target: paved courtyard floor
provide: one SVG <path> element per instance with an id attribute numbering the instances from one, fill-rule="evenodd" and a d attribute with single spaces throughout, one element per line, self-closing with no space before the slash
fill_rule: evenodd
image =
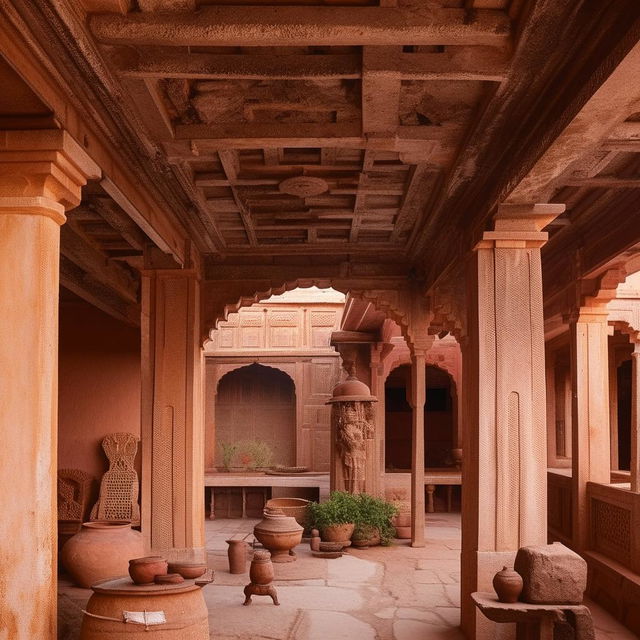
<path id="1" fill-rule="evenodd" d="M 232 537 L 241 538 L 252 530 L 257 520 L 224 520 L 206 521 L 206 536 L 209 566 L 215 570 L 215 581 L 202 591 L 208 607 L 211 638 L 217 640 L 455 640 L 464 638 L 459 629 L 459 578 L 460 514 L 436 513 L 427 517 L 427 546 L 422 549 L 412 549 L 406 541 L 397 541 L 393 546 L 358 550 L 350 549 L 342 558 L 331 560 L 313 558 L 306 543 L 296 548 L 297 562 L 275 565 L 275 581 L 281 606 L 275 607 L 269 598 L 254 596 L 251 606 L 243 607 L 242 589 L 248 581 L 248 575 L 231 575 L 228 571 L 226 540 Z M 84 607 L 91 591 L 74 587 L 67 581 L 61 579 L 59 590 L 59 640 L 77 640 Z M 630 640 L 636 637 L 598 607 L 590 603 L 596 624 L 598 640 Z"/>

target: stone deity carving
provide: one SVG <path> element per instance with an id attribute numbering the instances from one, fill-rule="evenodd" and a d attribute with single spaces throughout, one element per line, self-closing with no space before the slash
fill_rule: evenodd
<path id="1" fill-rule="evenodd" d="M 359 493 L 365 491 L 366 441 L 374 438 L 374 416 L 371 402 L 355 401 L 335 403 L 332 407 L 332 419 L 336 425 L 336 445 L 338 454 L 342 461 L 343 474 L 345 489 L 351 493 Z"/>

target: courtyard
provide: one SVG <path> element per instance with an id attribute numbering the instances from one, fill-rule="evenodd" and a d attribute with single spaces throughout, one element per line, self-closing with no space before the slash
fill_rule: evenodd
<path id="1" fill-rule="evenodd" d="M 297 562 L 277 565 L 275 583 L 281 605 L 276 608 L 269 598 L 254 597 L 251 605 L 244 607 L 242 589 L 248 581 L 248 574 L 234 575 L 229 573 L 226 539 L 252 537 L 252 530 L 258 519 L 219 519 L 205 522 L 208 565 L 215 570 L 215 582 L 203 588 L 208 611 L 211 640 L 443 640 L 460 640 L 464 637 L 460 629 L 460 514 L 440 513 L 427 516 L 424 548 L 412 549 L 406 541 L 396 540 L 391 547 L 375 547 L 365 550 L 349 549 L 341 558 L 329 560 L 312 557 L 307 543 L 296 547 Z M 63 578 L 59 584 L 59 640 L 76 640 L 90 590 L 79 589 Z M 597 640 L 632 640 L 635 636 L 593 602 L 587 602 L 593 614 Z"/>

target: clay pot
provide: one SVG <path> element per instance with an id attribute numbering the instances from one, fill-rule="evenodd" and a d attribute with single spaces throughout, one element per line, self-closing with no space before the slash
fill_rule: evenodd
<path id="1" fill-rule="evenodd" d="M 291 555 L 290 551 L 302 541 L 303 527 L 293 518 L 275 510 L 265 509 L 263 520 L 254 527 L 254 535 L 263 546 L 271 552 L 271 562 L 290 562 L 296 559 L 295 555 Z"/>
<path id="2" fill-rule="evenodd" d="M 129 574 L 134 583 L 140 585 L 148 585 L 153 583 L 156 576 L 167 575 L 168 563 L 162 556 L 148 556 L 146 557 L 136 558 L 129 560 Z"/>
<path id="3" fill-rule="evenodd" d="M 336 524 L 327 526 L 322 529 L 322 540 L 329 542 L 345 542 L 350 541 L 352 535 L 355 527 L 355 523 L 348 523 L 346 524 Z"/>
<path id="4" fill-rule="evenodd" d="M 61 550 L 61 562 L 77 585 L 86 588 L 99 581 L 114 577 L 127 575 L 129 563 L 129 559 L 141 556 L 144 551 L 143 538 L 140 532 L 132 530 L 130 522 L 116 521 L 94 521 L 83 523 L 81 531 L 67 541 Z"/>
<path id="5" fill-rule="evenodd" d="M 274 570 L 272 562 L 271 555 L 268 551 L 256 551 L 251 562 L 249 575 L 250 577 L 251 583 L 259 585 L 268 585 L 274 580 Z"/>
<path id="6" fill-rule="evenodd" d="M 265 506 L 270 509 L 277 509 L 286 515 L 294 517 L 299 524 L 304 527 L 307 526 L 309 500 L 298 498 L 274 498 L 268 500 Z"/>
<path id="7" fill-rule="evenodd" d="M 523 589 L 523 580 L 519 573 L 514 570 L 504 566 L 502 570 L 496 573 L 493 579 L 493 585 L 500 601 L 506 603 L 516 603 Z"/>
<path id="8" fill-rule="evenodd" d="M 364 531 L 361 529 L 356 531 L 356 535 L 352 536 L 352 543 L 354 547 L 365 549 L 371 546 L 376 546 L 380 544 L 381 540 L 379 530 L 374 527 L 370 527 Z"/>
<path id="9" fill-rule="evenodd" d="M 186 562 L 176 562 L 168 564 L 168 572 L 180 574 L 184 579 L 195 579 L 201 576 L 206 572 L 207 568 L 206 564 L 193 562 L 194 563 Z"/>
<path id="10" fill-rule="evenodd" d="M 232 574 L 240 574 L 244 573 L 246 569 L 247 549 L 248 546 L 245 540 L 235 540 L 231 539 L 226 541 L 229 546 L 228 549 L 228 556 L 230 572 Z"/>

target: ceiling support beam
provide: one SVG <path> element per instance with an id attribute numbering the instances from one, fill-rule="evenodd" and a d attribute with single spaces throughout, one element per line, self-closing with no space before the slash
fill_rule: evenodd
<path id="1" fill-rule="evenodd" d="M 154 47 L 139 47 L 133 50 L 129 47 L 115 50 L 110 59 L 117 73 L 124 78 L 141 79 L 159 79 L 166 78 L 212 80 L 305 80 L 358 79 L 362 77 L 361 57 L 357 54 L 315 55 L 270 55 L 189 53 L 185 50 Z M 394 47 L 392 51 L 378 47 L 369 48 L 365 55 L 367 70 L 372 74 L 406 80 L 502 81 L 506 77 L 509 57 L 505 47 L 473 47 L 461 46 L 439 53 L 406 53 Z"/>
<path id="2" fill-rule="evenodd" d="M 110 44 L 177 46 L 329 46 L 388 45 L 501 45 L 511 36 L 511 23 L 505 12 L 479 9 L 470 13 L 464 9 L 419 9 L 374 7 L 285 7 L 263 6 L 258 10 L 240 6 L 209 6 L 192 13 L 130 13 L 126 16 L 115 14 L 97 14 L 90 17 L 90 29 L 98 40 Z"/>

